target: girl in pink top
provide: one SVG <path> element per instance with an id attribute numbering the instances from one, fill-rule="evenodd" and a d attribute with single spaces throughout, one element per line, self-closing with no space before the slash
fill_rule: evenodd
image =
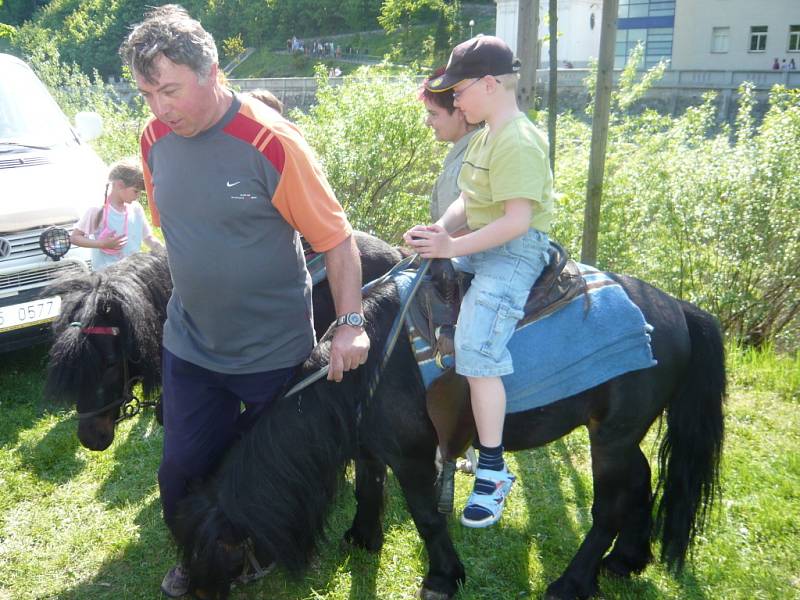
<path id="1" fill-rule="evenodd" d="M 101 270 L 122 258 L 140 250 L 143 241 L 152 249 L 163 248 L 163 244 L 154 237 L 141 205 L 137 200 L 144 189 L 144 181 L 141 167 L 138 161 L 131 159 L 124 159 L 112 165 L 106 187 L 105 200 L 102 207 L 94 207 L 88 210 L 77 224 L 71 236 L 71 241 L 74 245 L 92 249 L 92 268 L 96 271 Z"/>

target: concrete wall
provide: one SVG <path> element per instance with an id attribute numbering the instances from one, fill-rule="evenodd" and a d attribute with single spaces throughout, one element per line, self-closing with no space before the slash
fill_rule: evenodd
<path id="1" fill-rule="evenodd" d="M 800 69 L 800 53 L 791 53 L 787 51 L 790 25 L 800 25 L 800 0 L 677 0 L 676 7 L 672 62 L 671 69 L 769 70 L 775 58 L 793 58 Z M 768 26 L 766 51 L 761 52 L 750 52 L 750 26 Z M 724 53 L 711 53 L 713 27 L 729 27 L 729 50 Z"/>
<path id="2" fill-rule="evenodd" d="M 729 120 L 735 113 L 737 88 L 745 81 L 754 83 L 761 112 L 765 109 L 769 91 L 776 83 L 792 88 L 800 88 L 800 71 L 788 72 L 756 71 L 684 71 L 668 70 L 662 79 L 649 92 L 640 107 L 647 106 L 668 114 L 680 114 L 686 107 L 700 103 L 704 94 L 710 90 L 718 92 L 718 104 L 721 110 L 720 119 Z M 316 80 L 310 77 L 292 78 L 236 79 L 229 80 L 236 90 L 247 91 L 258 89 L 268 89 L 284 102 L 288 110 L 295 107 L 306 110 L 316 101 Z M 588 99 L 583 82 L 589 73 L 587 69 L 558 69 L 559 100 L 558 110 L 582 111 L 586 106 Z M 545 68 L 537 71 L 537 86 L 536 91 L 540 106 L 545 106 L 549 73 Z M 130 99 L 135 92 L 128 83 L 119 83 L 114 86 L 121 98 Z M 344 78 L 330 78 L 331 85 L 340 85 Z M 618 70 L 615 74 L 615 81 L 619 75 Z"/>
<path id="3" fill-rule="evenodd" d="M 739 86 L 746 81 L 754 84 L 756 101 L 755 114 L 758 118 L 767 110 L 769 91 L 774 85 L 778 84 L 793 88 L 800 88 L 800 72 L 726 71 L 680 71 L 670 70 L 665 72 L 664 77 L 651 88 L 640 102 L 632 107 L 631 111 L 639 111 L 645 108 L 652 108 L 664 114 L 682 114 L 688 107 L 701 104 L 706 93 L 710 91 L 717 92 L 718 121 L 732 121 L 736 113 Z M 559 70 L 558 85 L 558 111 L 571 110 L 577 112 L 583 111 L 590 100 L 587 95 L 583 81 L 590 72 L 585 69 Z M 540 69 L 537 74 L 536 96 L 540 99 L 539 106 L 545 107 L 548 93 L 548 70 Z M 617 70 L 614 74 L 615 84 L 621 74 Z"/>

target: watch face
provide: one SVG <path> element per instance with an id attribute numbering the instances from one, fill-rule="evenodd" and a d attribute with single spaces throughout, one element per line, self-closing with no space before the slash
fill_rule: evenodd
<path id="1" fill-rule="evenodd" d="M 360 314 L 356 313 L 350 313 L 346 315 L 347 324 L 353 326 L 364 326 L 364 319 Z"/>

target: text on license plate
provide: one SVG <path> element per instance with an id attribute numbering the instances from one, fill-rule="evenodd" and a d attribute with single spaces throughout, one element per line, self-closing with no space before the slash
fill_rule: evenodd
<path id="1" fill-rule="evenodd" d="M 59 315 L 61 306 L 61 297 L 55 296 L 26 302 L 9 306 L 0 307 L 0 332 L 14 330 L 47 322 L 52 320 Z"/>

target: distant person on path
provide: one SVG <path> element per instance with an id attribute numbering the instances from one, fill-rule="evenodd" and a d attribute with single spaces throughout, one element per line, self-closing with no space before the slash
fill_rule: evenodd
<path id="1" fill-rule="evenodd" d="M 166 5 L 149 10 L 119 50 L 154 117 L 144 128 L 141 141 L 145 183 L 155 223 L 160 223 L 165 237 L 173 286 L 163 333 L 163 451 L 158 477 L 164 520 L 174 534 L 179 501 L 187 495 L 190 483 L 209 475 L 236 437 L 253 423 L 311 352 L 315 339 L 312 325 L 311 278 L 306 268 L 299 232 L 317 252 L 325 252 L 328 279 L 341 325 L 335 328 L 330 351 L 330 380 L 342 381 L 343 373 L 365 363 L 370 343 L 362 324 L 360 259 L 350 225 L 313 152 L 296 127 L 254 98 L 236 94 L 218 81 L 218 51 L 212 36 L 179 5 Z M 181 597 L 191 588 L 186 569 L 178 564 L 165 575 L 161 590 L 170 597 Z"/>
<path id="2" fill-rule="evenodd" d="M 796 64 L 794 58 L 793 58 L 789 60 L 789 65 L 788 69 L 791 70 L 796 70 Z"/>
<path id="3" fill-rule="evenodd" d="M 789 70 L 789 65 L 786 60 L 787 59 L 783 58 L 781 64 L 781 70 L 785 71 L 788 70 Z"/>
<path id="4" fill-rule="evenodd" d="M 139 251 L 143 242 L 153 249 L 163 249 L 163 244 L 153 234 L 143 209 L 138 200 L 145 188 L 141 163 L 134 159 L 123 159 L 113 164 L 109 173 L 103 207 L 91 207 L 77 224 L 71 236 L 71 242 L 77 246 L 91 248 L 92 266 L 93 271 L 99 271 L 127 256 Z"/>
<path id="5" fill-rule="evenodd" d="M 452 52 L 444 75 L 428 81 L 427 89 L 433 92 L 452 90 L 455 105 L 470 123 L 487 122 L 470 140 L 458 181 L 461 195 L 433 225 L 412 227 L 404 236 L 404 241 L 424 258 L 456 258 L 454 267 L 476 274 L 463 300 L 455 335 L 455 372 L 467 378 L 480 447 L 479 461 L 474 487 L 460 518 L 463 526 L 486 527 L 498 522 L 515 479 L 503 460 L 503 442 L 506 396 L 501 376 L 513 373 L 514 366 L 507 345 L 520 318 L 531 287 L 548 262 L 549 232 L 554 210 L 553 178 L 549 165 L 547 139 L 518 108 L 516 97 L 519 65 L 508 45 L 498 37 L 479 35 L 456 46 Z"/>
<path id="6" fill-rule="evenodd" d="M 780 70 L 781 67 L 780 66 L 779 59 L 776 57 L 772 66 L 772 70 Z"/>

